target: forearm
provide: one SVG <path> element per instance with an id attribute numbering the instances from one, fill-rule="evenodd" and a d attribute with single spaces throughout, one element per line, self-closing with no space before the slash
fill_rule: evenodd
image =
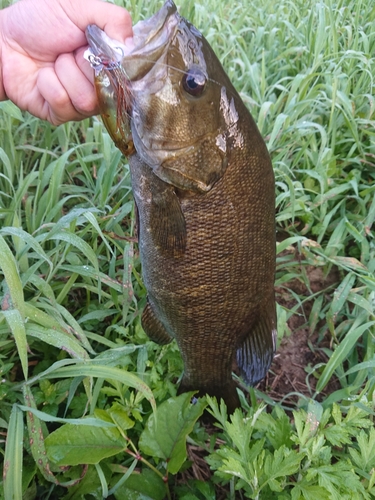
<path id="1" fill-rule="evenodd" d="M 7 99 L 7 96 L 4 88 L 3 81 L 3 39 L 2 35 L 3 31 L 2 29 L 3 23 L 3 11 L 0 11 L 0 101 L 3 101 Z"/>

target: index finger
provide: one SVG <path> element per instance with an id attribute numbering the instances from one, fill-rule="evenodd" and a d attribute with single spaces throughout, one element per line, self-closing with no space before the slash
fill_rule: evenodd
<path id="1" fill-rule="evenodd" d="M 89 24 L 94 24 L 104 31 L 110 37 L 123 43 L 125 39 L 132 36 L 132 20 L 130 14 L 126 9 L 111 3 L 98 0 L 82 0 L 79 2 L 71 2 L 72 11 L 67 9 L 62 5 L 66 13 L 73 23 L 84 32 Z"/>

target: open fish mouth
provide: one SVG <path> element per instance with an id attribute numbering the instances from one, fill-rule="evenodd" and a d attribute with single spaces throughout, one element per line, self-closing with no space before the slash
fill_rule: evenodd
<path id="1" fill-rule="evenodd" d="M 99 105 L 99 110 L 105 125 L 112 138 L 124 155 L 129 157 L 135 153 L 164 181 L 201 193 L 209 192 L 227 166 L 227 146 L 233 134 L 226 121 L 222 119 L 224 100 L 220 93 L 221 86 L 209 78 L 207 64 L 203 48 L 206 43 L 200 32 L 179 14 L 173 0 L 167 0 L 159 11 L 148 19 L 137 23 L 133 29 L 134 36 L 124 44 L 110 38 L 99 28 L 91 24 L 86 31 L 89 48 L 85 56 L 95 71 L 95 84 Z M 206 101 L 211 121 L 206 116 L 198 128 L 194 115 L 201 113 L 201 105 Z M 201 169 L 199 165 L 208 155 L 213 161 L 213 154 L 216 159 L 211 169 Z M 185 168 L 186 158 L 195 158 L 189 162 L 193 175 Z M 175 133 L 180 126 L 182 133 Z M 211 155 L 204 153 L 210 149 Z M 207 85 L 208 80 L 215 83 Z M 177 113 L 180 118 L 177 124 Z"/>
<path id="2" fill-rule="evenodd" d="M 155 14 L 147 20 L 139 21 L 133 28 L 133 37 L 126 39 L 125 44 L 119 42 L 108 37 L 103 30 L 94 25 L 89 25 L 86 30 L 86 36 L 89 46 L 84 55 L 85 59 L 89 61 L 97 74 L 104 70 L 112 70 L 121 65 L 125 73 L 128 80 L 136 80 L 143 77 L 166 49 L 172 37 L 180 18 L 173 0 L 167 0 L 161 9 Z"/>

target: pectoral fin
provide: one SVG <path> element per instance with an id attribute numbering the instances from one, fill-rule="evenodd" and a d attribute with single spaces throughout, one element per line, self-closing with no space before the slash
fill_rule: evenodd
<path id="1" fill-rule="evenodd" d="M 152 201 L 150 207 L 150 228 L 153 242 L 163 256 L 179 257 L 183 255 L 186 247 L 186 223 L 177 194 L 175 192 L 173 187 L 156 178 L 157 180 L 152 187 Z"/>
<path id="2" fill-rule="evenodd" d="M 141 321 L 143 329 L 151 340 L 161 345 L 167 344 L 171 342 L 173 338 L 167 331 L 162 323 L 157 317 L 149 302 L 147 304 L 143 312 Z"/>
<path id="3" fill-rule="evenodd" d="M 276 314 L 274 296 L 266 303 L 260 311 L 258 319 L 249 332 L 243 343 L 237 351 L 236 355 L 237 363 L 243 378 L 248 384 L 254 386 L 264 378 L 268 371 L 272 361 L 275 350 L 276 338 L 277 333 L 276 328 Z"/>
<path id="4" fill-rule="evenodd" d="M 138 155 L 135 154 L 130 157 L 129 162 L 132 180 L 132 186 L 137 207 L 138 236 L 141 243 L 146 234 L 151 238 L 153 247 L 156 247 L 160 255 L 168 257 L 179 257 L 183 255 L 186 247 L 186 224 L 179 199 L 175 191 L 175 187 L 165 182 L 155 175 L 150 167 L 144 163 Z"/>

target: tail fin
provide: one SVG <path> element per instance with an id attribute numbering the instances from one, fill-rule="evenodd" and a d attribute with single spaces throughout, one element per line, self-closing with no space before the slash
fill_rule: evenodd
<path id="1" fill-rule="evenodd" d="M 265 304 L 261 310 L 257 322 L 250 330 L 242 345 L 237 351 L 236 356 L 238 366 L 245 381 L 250 385 L 255 385 L 263 379 L 267 373 L 271 364 L 275 350 L 277 333 L 276 326 L 276 309 L 273 295 L 270 301 Z"/>

